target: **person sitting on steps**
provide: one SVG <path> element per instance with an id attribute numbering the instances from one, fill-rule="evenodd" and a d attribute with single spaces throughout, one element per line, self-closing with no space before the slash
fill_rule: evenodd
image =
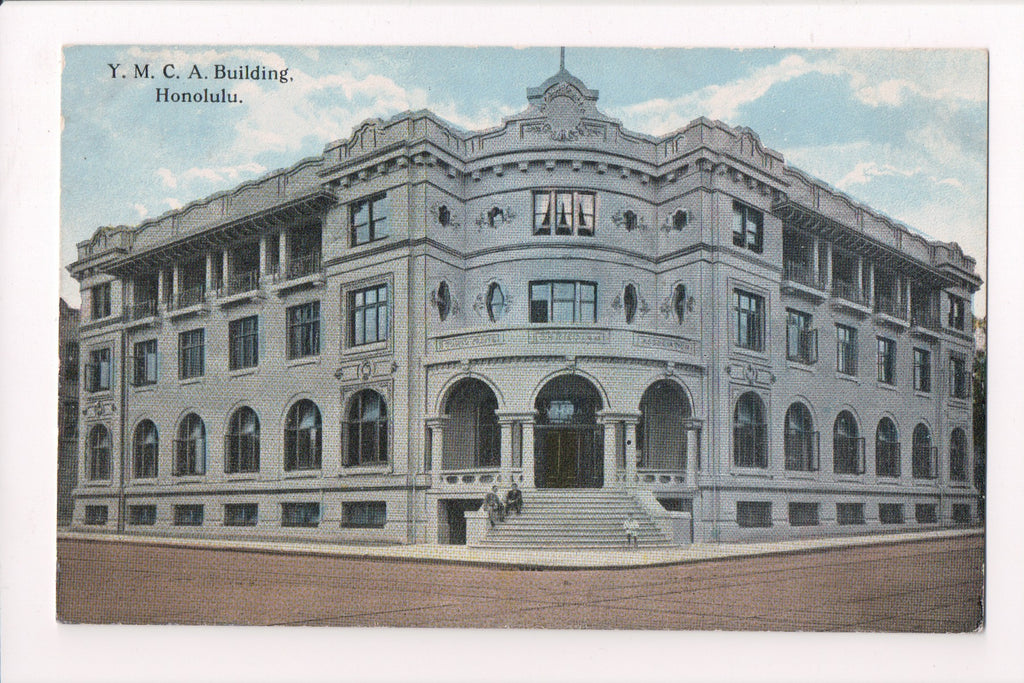
<path id="1" fill-rule="evenodd" d="M 626 535 L 626 541 L 627 547 L 633 546 L 638 548 L 638 534 L 640 525 L 639 520 L 633 515 L 629 515 L 622 524 Z"/>
<path id="2" fill-rule="evenodd" d="M 517 515 L 520 515 L 522 511 L 522 505 L 523 503 L 521 490 L 518 488 L 517 483 L 513 481 L 511 484 L 511 489 L 507 492 L 505 502 L 505 509 L 506 513 L 510 513 L 514 511 Z"/>
<path id="3" fill-rule="evenodd" d="M 504 517 L 504 508 L 497 492 L 497 487 L 495 484 L 486 495 L 484 501 L 483 506 L 487 513 L 491 528 L 495 526 L 497 522 L 503 521 Z"/>

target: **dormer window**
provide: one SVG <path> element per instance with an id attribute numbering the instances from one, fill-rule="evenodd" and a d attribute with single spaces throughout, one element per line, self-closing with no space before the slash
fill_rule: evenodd
<path id="1" fill-rule="evenodd" d="M 534 235 L 567 235 L 594 236 L 596 194 L 591 192 L 579 192 L 563 190 L 548 190 L 534 192 Z"/>

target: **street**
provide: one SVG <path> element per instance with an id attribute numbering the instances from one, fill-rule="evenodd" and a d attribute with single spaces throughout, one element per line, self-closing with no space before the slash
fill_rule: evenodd
<path id="1" fill-rule="evenodd" d="M 224 624 L 505 628 L 675 629 L 959 632 L 975 630 L 980 624 L 985 537 L 977 535 L 947 539 L 621 570 L 536 571 L 436 563 L 370 560 L 222 550 L 202 550 L 70 539 L 58 540 L 57 614 L 63 622 L 154 624 Z"/>

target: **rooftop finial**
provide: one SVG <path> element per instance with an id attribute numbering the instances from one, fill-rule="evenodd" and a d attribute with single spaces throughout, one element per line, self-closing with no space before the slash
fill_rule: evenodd
<path id="1" fill-rule="evenodd" d="M 565 71 L 565 47 L 560 47 L 560 71 Z"/>

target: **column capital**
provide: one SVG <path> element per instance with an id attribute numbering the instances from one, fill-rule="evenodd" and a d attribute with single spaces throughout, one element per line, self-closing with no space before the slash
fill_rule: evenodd
<path id="1" fill-rule="evenodd" d="M 435 416 L 429 416 L 425 418 L 425 422 L 426 426 L 431 427 L 443 427 L 451 418 L 447 415 L 437 415 Z"/>
<path id="2" fill-rule="evenodd" d="M 602 423 L 617 422 L 624 422 L 630 424 L 637 424 L 641 419 L 641 414 L 637 412 L 598 411 L 596 415 L 598 422 Z"/>

